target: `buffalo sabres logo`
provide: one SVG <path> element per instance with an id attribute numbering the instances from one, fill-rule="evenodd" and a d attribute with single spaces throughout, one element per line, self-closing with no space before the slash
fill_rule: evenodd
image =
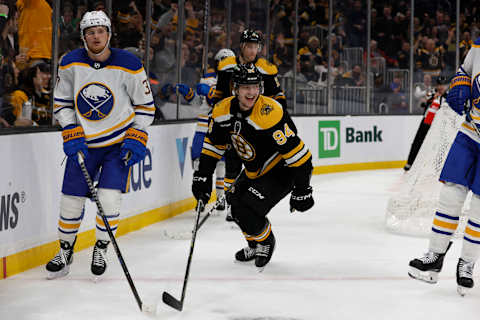
<path id="1" fill-rule="evenodd" d="M 114 104 L 114 98 L 111 90 L 105 85 L 101 83 L 96 82 L 94 83 L 90 83 L 81 88 L 78 93 L 76 98 L 76 102 L 78 110 L 81 115 L 88 120 L 95 121 L 103 120 L 109 115 L 113 108 Z"/>

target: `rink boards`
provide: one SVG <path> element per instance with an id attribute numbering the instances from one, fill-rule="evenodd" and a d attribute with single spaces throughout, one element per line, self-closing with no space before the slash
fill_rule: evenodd
<path id="1" fill-rule="evenodd" d="M 0 136 L 1 163 L 0 184 L 0 280 L 45 263 L 58 251 L 57 226 L 61 185 L 64 168 L 64 156 L 60 131 Z M 420 116 L 368 116 L 348 117 L 298 117 L 294 119 L 301 137 L 312 152 L 315 174 L 344 171 L 403 167 L 412 140 L 420 120 Z M 149 129 L 148 151 L 145 160 L 133 167 L 130 179 L 130 192 L 124 195 L 122 203 L 121 220 L 117 234 L 119 236 L 176 215 L 194 207 L 194 200 L 190 192 L 192 172 L 190 150 L 195 124 L 191 122 L 154 126 Z M 80 229 L 76 250 L 81 250 L 93 244 L 96 208 L 93 202 L 87 200 L 85 216 Z"/>

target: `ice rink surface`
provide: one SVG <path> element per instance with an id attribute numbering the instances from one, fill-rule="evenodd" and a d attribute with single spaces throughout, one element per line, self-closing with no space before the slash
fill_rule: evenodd
<path id="1" fill-rule="evenodd" d="M 157 315 L 153 317 L 140 313 L 112 247 L 109 247 L 109 263 L 105 277 L 101 282 L 95 283 L 91 280 L 90 265 L 92 248 L 75 253 L 70 275 L 62 279 L 47 280 L 43 266 L 0 281 L 0 320 L 153 319 L 230 320 L 272 320 L 409 319 L 461 320 L 480 319 L 480 279 L 475 275 L 477 285 L 463 298 L 456 293 L 455 270 L 462 240 L 456 240 L 446 259 L 438 285 L 431 285 L 410 279 L 407 275 L 408 260 L 424 254 L 429 240 L 391 234 L 384 229 L 384 219 L 387 202 L 403 173 L 402 169 L 393 169 L 332 174 L 314 176 L 312 180 L 316 203 L 309 212 L 289 214 L 287 196 L 269 215 L 277 241 L 277 246 L 271 261 L 262 273 L 258 273 L 253 263 L 241 264 L 233 262 L 234 253 L 245 244 L 239 229 L 224 220 L 224 216 L 212 216 L 198 233 L 183 312 L 179 312 L 162 303 L 161 296 L 164 290 L 180 298 L 190 239 L 169 239 L 176 234 L 186 236 L 193 226 L 194 214 L 190 212 L 119 238 L 118 242 L 140 295 L 147 303 L 158 302 Z"/>

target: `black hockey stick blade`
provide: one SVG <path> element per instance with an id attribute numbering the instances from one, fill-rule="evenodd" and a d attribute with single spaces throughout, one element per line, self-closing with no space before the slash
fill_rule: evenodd
<path id="1" fill-rule="evenodd" d="M 183 303 L 175 298 L 171 295 L 168 292 L 164 291 L 162 297 L 163 302 L 173 308 L 179 311 L 182 311 L 183 307 Z"/>

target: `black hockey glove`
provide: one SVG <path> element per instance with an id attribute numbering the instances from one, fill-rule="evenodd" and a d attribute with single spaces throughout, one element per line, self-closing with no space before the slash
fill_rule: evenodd
<path id="1" fill-rule="evenodd" d="M 211 195 L 212 189 L 212 175 L 208 176 L 200 173 L 199 171 L 195 171 L 193 176 L 192 191 L 192 192 L 194 196 L 197 200 L 197 201 L 201 200 L 205 205 L 209 200 Z"/>
<path id="2" fill-rule="evenodd" d="M 306 188 L 294 188 L 291 193 L 290 204 L 290 211 L 293 212 L 296 210 L 302 212 L 306 211 L 312 207 L 313 207 L 314 203 L 312 192 L 313 191 L 311 186 L 310 186 Z"/>

